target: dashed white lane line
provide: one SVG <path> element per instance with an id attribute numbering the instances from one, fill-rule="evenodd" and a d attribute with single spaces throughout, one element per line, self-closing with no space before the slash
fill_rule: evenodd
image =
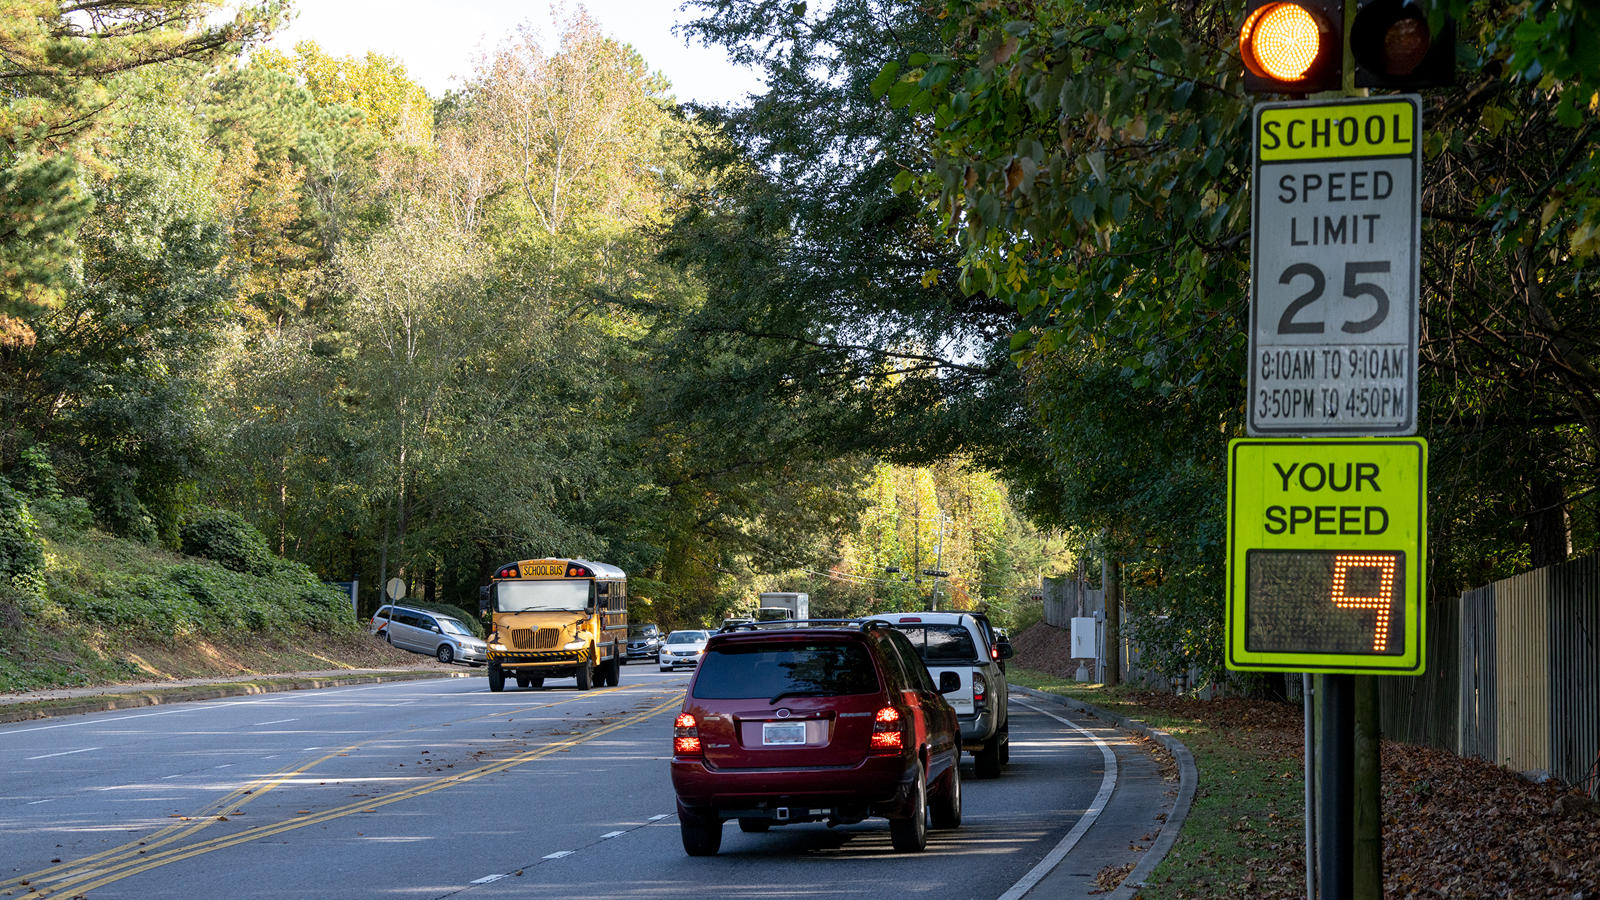
<path id="1" fill-rule="evenodd" d="M 88 752 L 92 752 L 101 749 L 100 747 L 91 747 L 41 755 L 27 758 L 30 761 Z"/>
<path id="2" fill-rule="evenodd" d="M 508 873 L 496 873 L 468 882 L 469 887 L 489 884 L 508 877 Z M 564 850 L 551 853 L 541 857 L 541 862 L 560 859 L 576 854 L 578 850 Z M 601 835 L 599 840 L 606 840 L 625 835 L 642 827 L 637 827 L 609 832 Z M 647 818 L 647 823 L 669 818 L 672 814 L 659 814 Z"/>

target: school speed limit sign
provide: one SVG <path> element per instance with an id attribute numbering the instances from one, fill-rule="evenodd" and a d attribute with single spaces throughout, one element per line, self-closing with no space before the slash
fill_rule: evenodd
<path id="1" fill-rule="evenodd" d="M 1413 435 L 1416 431 L 1420 275 L 1420 98 L 1408 95 L 1378 98 L 1258 104 L 1254 113 L 1251 315 L 1248 433 L 1253 436 Z"/>

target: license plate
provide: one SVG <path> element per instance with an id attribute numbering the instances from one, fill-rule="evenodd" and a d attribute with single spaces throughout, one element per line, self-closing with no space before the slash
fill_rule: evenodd
<path id="1" fill-rule="evenodd" d="M 775 745 L 803 745 L 806 741 L 806 727 L 804 722 L 765 722 L 763 726 L 763 744 L 768 746 Z"/>

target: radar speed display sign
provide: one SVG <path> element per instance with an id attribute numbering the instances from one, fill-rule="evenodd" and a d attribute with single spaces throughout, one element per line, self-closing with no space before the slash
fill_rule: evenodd
<path id="1" fill-rule="evenodd" d="M 1230 443 L 1228 474 L 1228 520 L 1227 667 L 1238 670 L 1337 673 L 1421 674 L 1424 664 L 1423 639 L 1426 525 L 1426 443 L 1419 439 L 1241 439 Z"/>
<path id="2" fill-rule="evenodd" d="M 1261 436 L 1408 435 L 1416 432 L 1419 269 L 1420 100 L 1415 95 L 1369 99 L 1258 104 L 1255 112 L 1248 434 Z"/>

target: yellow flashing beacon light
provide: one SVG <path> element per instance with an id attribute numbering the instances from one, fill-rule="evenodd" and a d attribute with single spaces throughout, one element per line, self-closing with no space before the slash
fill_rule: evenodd
<path id="1" fill-rule="evenodd" d="M 1343 68 L 1342 4 L 1324 0 L 1249 0 L 1240 34 L 1240 53 L 1246 69 L 1245 84 L 1247 90 L 1254 93 L 1304 94 L 1340 88 Z"/>

